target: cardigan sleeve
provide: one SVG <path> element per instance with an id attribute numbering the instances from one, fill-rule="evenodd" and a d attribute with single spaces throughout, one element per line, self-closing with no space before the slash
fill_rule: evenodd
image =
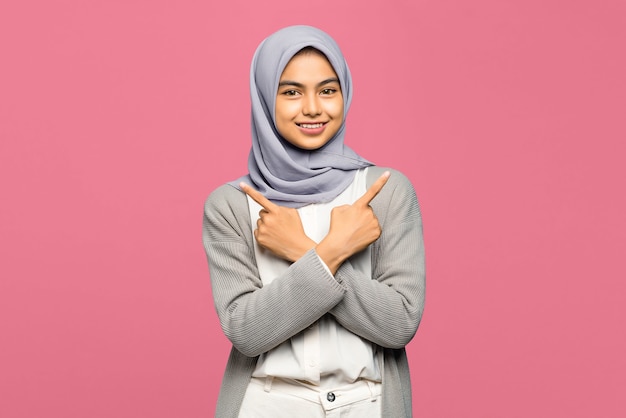
<path id="1" fill-rule="evenodd" d="M 339 302 L 345 293 L 345 287 L 328 273 L 315 252 L 311 250 L 288 268 L 284 274 L 264 286 L 259 276 L 254 253 L 251 226 L 247 200 L 242 192 L 226 184 L 217 189 L 207 198 L 204 209 L 203 228 L 203 241 L 208 261 L 214 302 L 222 329 L 237 350 L 249 357 L 257 356 L 273 348 L 312 324 Z"/>
<path id="2" fill-rule="evenodd" d="M 415 192 L 409 180 L 398 171 L 390 170 L 392 173 L 388 182 L 371 204 L 381 226 L 382 234 L 372 247 L 372 277 L 366 277 L 351 266 L 349 259 L 343 263 L 336 273 L 337 280 L 341 281 L 347 289 L 343 299 L 330 312 L 340 324 L 352 332 L 381 346 L 391 348 L 402 348 L 412 339 L 418 328 L 423 312 L 425 296 L 425 263 L 421 215 Z M 378 167 L 371 167 L 368 176 L 368 185 L 385 170 Z"/>

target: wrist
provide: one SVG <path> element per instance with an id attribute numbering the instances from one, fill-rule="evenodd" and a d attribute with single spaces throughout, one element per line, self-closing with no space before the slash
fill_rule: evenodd
<path id="1" fill-rule="evenodd" d="M 294 262 L 296 261 L 306 254 L 310 250 L 316 247 L 316 242 L 308 238 L 299 242 L 298 245 L 294 245 L 290 250 L 286 257 L 288 261 Z"/>
<path id="2" fill-rule="evenodd" d="M 327 237 L 318 244 L 315 248 L 318 255 L 327 266 L 333 275 L 334 275 L 341 265 L 348 257 L 342 250 L 342 247 L 337 245 L 331 240 Z"/>

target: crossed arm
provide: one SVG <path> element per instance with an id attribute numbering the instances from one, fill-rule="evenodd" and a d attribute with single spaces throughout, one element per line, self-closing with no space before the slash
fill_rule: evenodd
<path id="1" fill-rule="evenodd" d="M 327 266 L 333 275 L 345 260 L 354 254 L 364 249 L 378 238 L 381 232 L 378 220 L 369 204 L 379 193 L 388 180 L 390 174 L 387 170 L 353 205 L 344 205 L 336 207 L 332 210 L 329 233 L 318 245 L 305 234 L 297 209 L 280 206 L 271 202 L 260 193 L 245 183 L 239 184 L 242 190 L 262 207 L 254 234 L 259 245 L 269 250 L 279 257 L 292 262 L 296 261 L 311 249 L 315 247 L 317 253 Z"/>
<path id="2" fill-rule="evenodd" d="M 243 194 L 229 186 L 206 201 L 204 226 L 204 240 L 210 267 L 215 304 L 224 332 L 238 350 L 249 356 L 255 356 L 267 351 L 310 325 L 326 313 L 330 313 L 347 329 L 382 346 L 396 348 L 404 346 L 414 335 L 422 314 L 424 295 L 423 251 L 419 210 L 412 187 L 406 178 L 395 172 L 391 187 L 383 189 L 389 178 L 388 174 L 381 176 L 355 204 L 336 208 L 332 215 L 330 232 L 318 245 L 305 235 L 297 211 L 260 200 L 250 187 L 241 188 L 264 207 L 254 232 L 258 243 L 291 263 L 285 274 L 264 287 L 260 281 L 252 245 L 252 229 Z M 372 277 L 365 277 L 351 266 L 349 257 L 371 244 L 374 259 Z M 379 220 L 370 207 L 370 203 L 376 212 L 385 217 Z M 320 257 L 334 276 L 329 275 Z M 382 191 L 380 199 L 373 199 Z M 231 202 L 232 206 L 224 205 L 225 201 Z"/>

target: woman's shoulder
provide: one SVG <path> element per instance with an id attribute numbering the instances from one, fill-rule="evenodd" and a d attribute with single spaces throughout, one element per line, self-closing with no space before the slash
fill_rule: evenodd
<path id="1" fill-rule="evenodd" d="M 243 192 L 232 185 L 227 183 L 220 186 L 213 190 L 206 199 L 205 204 L 205 212 L 224 213 L 231 213 L 235 215 L 247 214 L 248 210 L 246 195 Z"/>
<path id="2" fill-rule="evenodd" d="M 383 219 L 383 224 L 388 218 L 398 223 L 411 219 L 421 218 L 419 205 L 414 187 L 408 177 L 398 170 L 386 167 L 373 166 L 368 168 L 367 179 L 367 188 L 386 171 L 390 171 L 390 177 L 379 193 L 372 201 L 370 205 L 379 216 L 379 220 Z"/>
<path id="3" fill-rule="evenodd" d="M 235 199 L 235 200 L 244 198 L 244 193 L 230 183 L 226 183 L 219 186 L 210 193 L 206 201 L 211 201 L 221 199 Z"/>
<path id="4" fill-rule="evenodd" d="M 207 241 L 235 241 L 240 242 L 243 237 L 248 242 L 252 242 L 249 210 L 246 195 L 241 191 L 230 184 L 225 184 L 217 188 L 210 193 L 205 202 L 204 209 L 204 233 Z"/>
<path id="5" fill-rule="evenodd" d="M 413 191 L 413 186 L 411 182 L 408 177 L 399 170 L 387 167 L 375 166 L 369 166 L 367 174 L 367 179 L 366 183 L 368 188 L 385 172 L 388 171 L 390 172 L 390 176 L 388 181 L 384 188 L 394 189 L 398 187 L 407 188 Z"/>

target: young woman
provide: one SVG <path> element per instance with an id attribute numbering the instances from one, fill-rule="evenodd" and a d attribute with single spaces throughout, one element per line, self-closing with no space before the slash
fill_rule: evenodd
<path id="1" fill-rule="evenodd" d="M 414 189 L 405 176 L 395 170 L 378 168 L 344 145 L 345 119 L 352 97 L 351 75 L 339 47 L 325 32 L 309 26 L 291 26 L 278 31 L 260 43 L 252 61 L 250 86 L 252 103 L 252 148 L 248 161 L 249 174 L 212 192 L 205 204 L 203 238 L 209 264 L 214 300 L 223 331 L 233 344 L 221 387 L 216 417 L 408 417 L 412 416 L 409 371 L 404 347 L 414 336 L 423 312 L 425 287 L 424 254 L 421 217 Z"/>

